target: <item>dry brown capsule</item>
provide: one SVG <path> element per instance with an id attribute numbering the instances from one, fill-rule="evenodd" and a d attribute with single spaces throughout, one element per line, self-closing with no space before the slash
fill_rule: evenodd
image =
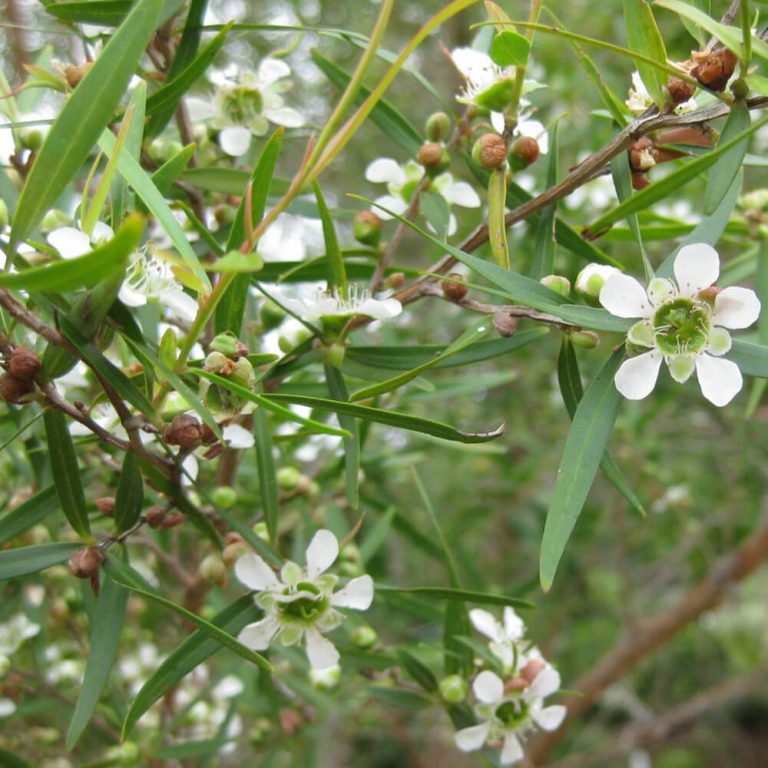
<path id="1" fill-rule="evenodd" d="M 493 324 L 498 333 L 503 337 L 510 337 L 516 332 L 518 323 L 516 317 L 513 316 L 504 312 L 496 312 L 494 315 Z"/>
<path id="2" fill-rule="evenodd" d="M 97 547 L 90 547 L 78 550 L 69 558 L 68 565 L 70 571 L 75 577 L 83 579 L 91 579 L 98 574 L 99 569 L 104 559 L 104 553 Z"/>
<path id="3" fill-rule="evenodd" d="M 171 424 L 163 431 L 163 438 L 166 443 L 170 445 L 178 445 L 184 450 L 191 450 L 201 443 L 202 431 L 200 422 L 193 416 L 188 414 L 181 414 L 173 418 Z"/>
<path id="4" fill-rule="evenodd" d="M 417 157 L 417 161 L 428 171 L 432 173 L 437 173 L 445 169 L 450 164 L 450 158 L 446 149 L 442 144 L 435 142 L 427 142 L 420 147 Z"/>
<path id="5" fill-rule="evenodd" d="M 495 169 L 500 168 L 506 164 L 507 156 L 507 148 L 503 139 L 500 135 L 493 133 L 485 133 L 475 143 L 472 150 L 472 156 L 474 161 L 483 168 L 488 169 Z"/>
<path id="6" fill-rule="evenodd" d="M 653 141 L 649 138 L 645 136 L 637 140 L 629 149 L 629 160 L 632 171 L 642 173 L 646 172 L 656 165 L 656 155 Z"/>
<path id="7" fill-rule="evenodd" d="M 470 288 L 463 282 L 464 276 L 458 273 L 451 273 L 446 280 L 442 281 L 441 285 L 443 294 L 447 298 L 453 301 L 458 302 L 465 298 Z"/>
<path id="8" fill-rule="evenodd" d="M 714 52 L 708 51 L 694 53 L 693 58 L 696 63 L 691 70 L 691 75 L 702 85 L 714 91 L 719 91 L 723 90 L 734 71 L 739 58 L 729 48 L 722 48 Z"/>
<path id="9" fill-rule="evenodd" d="M 110 517 L 114 516 L 115 501 L 115 497 L 102 497 L 96 499 L 96 506 L 101 514 Z"/>
<path id="10" fill-rule="evenodd" d="M 695 92 L 696 88 L 693 84 L 677 77 L 673 76 L 668 80 L 667 89 L 672 100 L 673 104 L 677 105 L 685 103 L 692 98 Z"/>
<path id="11" fill-rule="evenodd" d="M 41 362 L 36 353 L 29 349 L 22 347 L 18 347 L 12 352 L 8 358 L 7 364 L 8 372 L 13 376 L 21 380 L 30 381 L 36 377 L 41 367 Z"/>
<path id="12" fill-rule="evenodd" d="M 0 396 L 7 402 L 13 404 L 19 404 L 25 396 L 34 391 L 35 387 L 33 382 L 20 379 L 9 374 L 5 374 L 0 377 Z"/>

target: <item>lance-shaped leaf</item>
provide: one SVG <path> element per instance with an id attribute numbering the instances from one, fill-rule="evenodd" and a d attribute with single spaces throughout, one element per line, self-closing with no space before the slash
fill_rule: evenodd
<path id="1" fill-rule="evenodd" d="M 555 227 L 557 202 L 555 201 L 544 208 L 536 226 L 536 238 L 532 263 L 529 272 L 531 277 L 538 280 L 554 272 L 556 245 Z M 551 188 L 557 183 L 559 172 L 559 123 L 555 123 L 549 132 L 550 142 L 547 165 L 546 187 Z"/>
<path id="2" fill-rule="evenodd" d="M 657 62 L 661 65 L 666 65 L 667 58 L 663 39 L 657 25 L 649 3 L 644 0 L 623 0 L 625 26 L 629 48 L 633 51 L 641 54 Z M 637 64 L 641 79 L 653 101 L 662 110 L 666 100 L 665 94 L 666 74 L 660 69 L 638 60 Z"/>
<path id="3" fill-rule="evenodd" d="M 734 362 L 738 365 L 742 372 L 748 375 L 761 378 L 768 378 L 768 346 L 738 340 L 734 340 L 730 352 L 725 356 L 730 360 Z"/>
<path id="4" fill-rule="evenodd" d="M 64 562 L 83 545 L 78 543 L 56 542 L 0 551 L 0 581 L 37 572 Z"/>
<path id="5" fill-rule="evenodd" d="M 356 420 L 348 415 L 341 413 L 338 416 L 340 426 L 350 433 L 348 437 L 343 438 L 345 473 L 345 484 L 348 504 L 355 510 L 359 505 L 359 495 L 360 443 L 361 439 Z M 339 401 L 349 401 L 349 396 L 344 378 L 341 372 L 326 361 L 325 368 L 326 382 L 331 397 Z"/>
<path id="6" fill-rule="evenodd" d="M 347 281 L 344 260 L 338 241 L 333 220 L 326 204 L 320 187 L 317 182 L 313 182 L 313 190 L 321 219 L 323 235 L 326 253 L 327 281 L 329 289 L 337 288 L 342 296 L 346 295 Z"/>
<path id="7" fill-rule="evenodd" d="M 53 206 L 68 184 L 79 171 L 105 127 L 111 119 L 143 52 L 159 22 L 162 5 L 155 0 L 139 0 L 104 48 L 101 54 L 63 106 L 37 156 L 24 185 L 16 210 L 11 233 L 12 242 L 17 243 L 26 239 L 48 209 Z"/>
<path id="8" fill-rule="evenodd" d="M 421 595 L 430 599 L 438 599 L 443 600 L 502 606 L 509 606 L 519 608 L 533 608 L 534 604 L 527 600 L 500 594 L 453 588 L 427 586 L 423 587 L 402 588 L 377 584 L 376 589 L 377 593 Z"/>
<path id="9" fill-rule="evenodd" d="M 91 617 L 89 636 L 89 647 L 85 671 L 77 702 L 67 734 L 66 747 L 71 750 L 78 741 L 96 709 L 102 691 L 108 679 L 110 669 L 117 653 L 120 634 L 124 622 L 129 592 L 122 586 L 113 581 L 108 575 L 104 575 L 96 605 Z"/>
<path id="10" fill-rule="evenodd" d="M 622 398 L 614 383 L 614 376 L 625 355 L 622 348 L 614 352 L 588 388 L 577 409 L 566 441 L 556 478 L 552 501 L 546 519 L 540 557 L 540 581 L 545 592 L 551 587 L 561 557 L 585 502 L 609 440 Z"/>
<path id="11" fill-rule="evenodd" d="M 45 3 L 47 13 L 63 21 L 67 21 L 92 24 L 102 26 L 119 26 L 134 5 L 134 0 L 76 0 L 65 2 Z M 185 0 L 164 0 L 158 22 L 158 26 L 179 10 Z M 160 5 L 159 0 L 155 1 Z"/>
<path id="12" fill-rule="evenodd" d="M 65 417 L 61 412 L 49 407 L 43 415 L 48 446 L 48 454 L 55 486 L 63 512 L 73 529 L 83 538 L 90 538 L 90 526 L 77 458 Z"/>
<path id="13" fill-rule="evenodd" d="M 749 143 L 749 138 L 744 138 L 720 157 L 717 161 L 709 170 L 704 200 L 704 212 L 708 215 L 713 214 L 725 196 L 742 167 Z M 742 135 L 748 130 L 751 121 L 748 107 L 742 102 L 737 102 L 732 107 L 718 142 L 718 146 L 729 143 L 734 136 Z"/>
<path id="14" fill-rule="evenodd" d="M 273 453 L 273 445 L 271 428 L 268 416 L 264 408 L 255 410 L 254 417 L 254 433 L 260 496 L 262 508 L 271 544 L 276 541 L 280 508 L 279 499 L 279 490 Z"/>
<path id="15" fill-rule="evenodd" d="M 138 522 L 141 514 L 144 493 L 143 482 L 138 459 L 134 453 L 129 451 L 124 458 L 115 500 L 114 517 L 118 533 L 122 533 L 128 530 Z"/>
<path id="16" fill-rule="evenodd" d="M 36 525 L 59 508 L 59 500 L 54 486 L 50 485 L 36 493 L 17 507 L 0 517 L 0 545 Z"/>

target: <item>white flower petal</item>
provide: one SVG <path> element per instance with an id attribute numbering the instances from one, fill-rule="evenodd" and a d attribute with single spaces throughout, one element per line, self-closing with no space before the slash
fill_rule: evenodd
<path id="1" fill-rule="evenodd" d="M 254 436 L 251 432 L 240 425 L 236 424 L 229 424 L 223 428 L 222 433 L 223 438 L 227 442 L 229 447 L 235 449 L 247 449 L 255 446 L 255 440 Z"/>
<path id="2" fill-rule="evenodd" d="M 306 121 L 303 115 L 296 110 L 288 107 L 280 107 L 276 108 L 269 108 L 264 110 L 264 114 L 271 122 L 284 127 L 295 128 L 304 126 Z"/>
<path id="3" fill-rule="evenodd" d="M 137 307 L 146 305 L 147 301 L 147 297 L 145 293 L 135 290 L 128 282 L 124 282 L 121 286 L 119 292 L 118 297 L 123 304 L 130 307 Z"/>
<path id="4" fill-rule="evenodd" d="M 268 86 L 280 79 L 290 76 L 291 72 L 290 68 L 287 63 L 282 60 L 268 57 L 262 60 L 258 69 L 258 79 L 263 87 Z"/>
<path id="5" fill-rule="evenodd" d="M 408 208 L 408 204 L 400 197 L 392 195 L 384 195 L 373 200 L 377 206 L 382 206 L 385 210 L 375 207 L 375 213 L 384 220 L 392 219 L 392 215 L 388 211 L 395 213 L 393 214 L 403 215 Z"/>
<path id="6" fill-rule="evenodd" d="M 713 327 L 710 332 L 709 341 L 705 351 L 710 354 L 718 357 L 726 354 L 732 348 L 732 340 L 730 334 L 725 328 L 719 327 Z"/>
<path id="7" fill-rule="evenodd" d="M 257 651 L 266 650 L 269 646 L 271 641 L 279 629 L 279 624 L 276 618 L 270 616 L 259 621 L 245 626 L 238 636 L 238 640 L 247 647 Z"/>
<path id="8" fill-rule="evenodd" d="M 512 607 L 506 606 L 503 613 L 504 619 L 504 630 L 506 635 L 509 640 L 516 641 L 521 639 L 525 632 L 525 625 L 522 619 L 516 613 Z"/>
<path id="9" fill-rule="evenodd" d="M 539 673 L 535 678 L 526 692 L 526 698 L 533 697 L 544 698 L 559 690 L 561 681 L 559 673 L 551 665 L 547 664 Z"/>
<path id="10" fill-rule="evenodd" d="M 480 207 L 481 201 L 478 195 L 472 186 L 466 182 L 458 181 L 450 184 L 441 190 L 441 194 L 449 203 L 469 208 Z"/>
<path id="11" fill-rule="evenodd" d="M 690 354 L 679 354 L 667 359 L 667 364 L 671 377 L 678 383 L 685 383 L 691 376 L 695 368 L 695 363 L 694 356 Z"/>
<path id="12" fill-rule="evenodd" d="M 677 288 L 672 281 L 665 278 L 660 278 L 656 277 L 651 280 L 648 287 L 648 296 L 653 306 L 657 307 L 676 296 L 677 292 Z"/>
<path id="13" fill-rule="evenodd" d="M 453 213 L 450 213 L 449 218 L 448 228 L 446 232 L 447 236 L 451 236 L 455 234 L 457 230 L 457 222 L 456 218 Z M 431 225 L 428 222 L 428 226 L 432 229 Z"/>
<path id="14" fill-rule="evenodd" d="M 719 257 L 717 251 L 712 247 L 704 243 L 698 243 L 685 246 L 680 249 L 675 259 L 674 266 L 674 273 L 680 290 L 680 294 L 687 297 L 692 297 L 701 290 L 710 286 L 717 281 L 719 274 Z"/>
<path id="15" fill-rule="evenodd" d="M 479 74 L 493 69 L 493 62 L 487 54 L 468 47 L 460 47 L 452 50 L 450 55 L 454 64 L 461 74 L 467 79 L 475 77 Z"/>
<path id="16" fill-rule="evenodd" d="M 214 103 L 212 99 L 204 99 L 196 97 L 190 97 L 185 100 L 185 104 L 189 118 L 194 123 L 201 122 L 213 118 L 216 113 Z"/>
<path id="17" fill-rule="evenodd" d="M 494 111 L 490 114 L 490 119 L 492 127 L 500 134 L 504 132 L 506 125 L 506 121 L 503 113 Z"/>
<path id="18" fill-rule="evenodd" d="M 66 259 L 70 259 L 85 255 L 93 250 L 90 239 L 85 233 L 80 230 L 73 227 L 62 227 L 50 232 L 47 236 L 47 241 L 52 247 L 56 249 L 62 258 Z"/>
<path id="19" fill-rule="evenodd" d="M 352 580 L 343 588 L 333 594 L 330 601 L 332 606 L 336 607 L 349 608 L 357 610 L 365 610 L 369 608 L 372 602 L 374 594 L 374 583 L 372 578 L 368 575 L 363 575 Z"/>
<path id="20" fill-rule="evenodd" d="M 385 182 L 397 185 L 401 185 L 405 183 L 406 179 L 405 173 L 401 166 L 394 160 L 390 158 L 378 158 L 368 165 L 365 172 L 365 179 L 374 183 L 380 183 Z"/>
<path id="21" fill-rule="evenodd" d="M 561 705 L 553 705 L 544 708 L 538 711 L 534 711 L 531 715 L 533 720 L 542 730 L 549 731 L 553 731 L 559 728 L 565 718 L 567 711 L 565 706 Z"/>
<path id="22" fill-rule="evenodd" d="M 270 566 L 258 555 L 249 552 L 242 555 L 235 563 L 235 574 L 239 581 L 252 590 L 259 591 L 280 589 L 281 585 L 276 575 Z"/>
<path id="23" fill-rule="evenodd" d="M 16 706 L 14 702 L 10 699 L 6 698 L 0 698 L 0 718 L 4 718 L 9 716 L 13 714 L 16 710 Z"/>
<path id="24" fill-rule="evenodd" d="M 662 359 L 662 355 L 654 350 L 626 360 L 615 374 L 615 384 L 618 391 L 627 399 L 636 400 L 645 398 L 654 389 Z"/>
<path id="25" fill-rule="evenodd" d="M 395 317 L 402 312 L 402 305 L 398 300 L 391 298 L 380 300 L 369 298 L 361 303 L 355 310 L 356 314 L 366 315 L 378 320 L 383 320 Z"/>
<path id="26" fill-rule="evenodd" d="M 500 765 L 510 765 L 520 761 L 524 756 L 524 752 L 519 740 L 514 733 L 506 733 L 504 738 L 503 745 L 500 756 Z"/>
<path id="27" fill-rule="evenodd" d="M 742 388 L 743 382 L 741 372 L 736 364 L 732 361 L 703 354 L 697 355 L 696 366 L 697 376 L 702 393 L 704 397 L 718 407 L 722 407 L 728 404 Z"/>
<path id="28" fill-rule="evenodd" d="M 494 704 L 501 702 L 504 695 L 504 686 L 503 682 L 499 676 L 489 670 L 485 670 L 476 677 L 473 686 L 473 690 L 477 699 L 483 703 Z"/>
<path id="29" fill-rule="evenodd" d="M 482 609 L 472 609 L 469 613 L 470 620 L 476 630 L 495 642 L 499 642 L 503 639 L 498 621 L 489 611 Z"/>
<path id="30" fill-rule="evenodd" d="M 223 151 L 229 155 L 235 157 L 241 156 L 247 152 L 251 143 L 251 132 L 248 128 L 237 126 L 223 128 L 219 134 L 218 142 Z"/>
<path id="31" fill-rule="evenodd" d="M 161 302 L 166 304 L 181 318 L 191 322 L 196 318 L 198 311 L 198 304 L 196 300 L 179 288 L 178 290 L 167 290 L 157 297 Z"/>
<path id="32" fill-rule="evenodd" d="M 334 666 L 338 663 L 340 656 L 333 643 L 323 636 L 314 628 L 308 628 L 305 633 L 307 655 L 311 666 L 317 669 L 323 669 Z"/>
<path id="33" fill-rule="evenodd" d="M 646 317 L 650 314 L 651 308 L 645 289 L 636 279 L 621 273 L 613 273 L 608 276 L 600 291 L 599 298 L 601 305 L 615 316 L 626 318 L 637 318 Z"/>
<path id="34" fill-rule="evenodd" d="M 719 292 L 715 299 L 713 318 L 714 324 L 732 329 L 741 329 L 749 327 L 758 319 L 761 309 L 761 304 L 754 291 L 740 287 L 728 287 Z"/>
<path id="35" fill-rule="evenodd" d="M 330 531 L 326 529 L 317 530 L 306 551 L 307 571 L 309 578 L 313 579 L 317 576 L 322 573 L 334 562 L 338 556 L 339 550 L 338 541 L 335 535 Z"/>
<path id="36" fill-rule="evenodd" d="M 454 736 L 455 743 L 458 749 L 464 752 L 476 751 L 482 748 L 485 743 L 489 733 L 490 725 L 487 721 L 477 725 L 462 729 L 456 732 Z"/>

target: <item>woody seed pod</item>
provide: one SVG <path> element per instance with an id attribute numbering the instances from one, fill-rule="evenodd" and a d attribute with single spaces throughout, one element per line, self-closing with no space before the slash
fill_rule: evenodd
<path id="1" fill-rule="evenodd" d="M 466 278 L 460 273 L 451 273 L 448 278 L 455 278 L 442 281 L 441 286 L 443 294 L 445 297 L 453 301 L 458 302 L 465 298 L 470 288 L 462 281 Z"/>
<path id="2" fill-rule="evenodd" d="M 7 403 L 20 404 L 24 397 L 34 391 L 35 387 L 33 382 L 20 379 L 9 374 L 0 375 L 0 395 Z"/>
<path id="3" fill-rule="evenodd" d="M 163 438 L 166 443 L 170 445 L 178 445 L 184 450 L 191 450 L 201 443 L 202 431 L 200 422 L 193 416 L 188 414 L 181 414 L 173 418 L 171 424 L 163 431 Z"/>
<path id="4" fill-rule="evenodd" d="M 89 547 L 78 550 L 69 558 L 68 565 L 70 571 L 75 577 L 83 579 L 91 579 L 98 574 L 99 569 L 104 559 L 104 555 L 98 547 Z"/>
<path id="5" fill-rule="evenodd" d="M 729 48 L 722 48 L 714 52 L 706 51 L 694 55 L 694 59 L 697 63 L 691 70 L 691 75 L 702 85 L 714 91 L 722 91 L 735 70 L 738 58 Z"/>
<path id="6" fill-rule="evenodd" d="M 694 85 L 680 78 L 673 76 L 668 80 L 667 89 L 673 104 L 677 105 L 685 103 L 693 96 L 696 89 Z"/>

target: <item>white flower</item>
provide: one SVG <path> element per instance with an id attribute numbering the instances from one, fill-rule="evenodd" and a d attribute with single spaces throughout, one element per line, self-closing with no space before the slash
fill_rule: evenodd
<path id="1" fill-rule="evenodd" d="M 687 381 L 695 369 L 702 394 L 716 406 L 725 406 L 742 388 L 742 376 L 737 364 L 722 358 L 731 348 L 731 338 L 726 329 L 746 328 L 756 321 L 760 312 L 760 303 L 754 291 L 739 287 L 707 291 L 719 277 L 719 258 L 715 249 L 708 245 L 700 243 L 681 248 L 673 264 L 676 282 L 663 278 L 653 278 L 646 291 L 634 278 L 621 274 L 614 274 L 607 279 L 600 292 L 600 302 L 611 314 L 625 318 L 642 318 L 629 330 L 627 338 L 630 344 L 651 350 L 625 360 L 615 375 L 615 384 L 620 393 L 629 399 L 641 399 L 650 394 L 656 382 L 662 360 L 666 361 L 673 379 L 681 383 Z"/>
<path id="2" fill-rule="evenodd" d="M 629 90 L 627 99 L 625 103 L 631 113 L 638 115 L 642 114 L 648 108 L 654 104 L 640 76 L 639 72 L 635 71 L 632 75 L 632 86 Z M 695 98 L 691 97 L 689 100 L 676 106 L 674 111 L 678 114 L 690 112 L 695 110 L 697 106 Z"/>
<path id="3" fill-rule="evenodd" d="M 211 119 L 212 126 L 220 130 L 218 142 L 225 153 L 236 157 L 245 154 L 249 149 L 252 136 L 262 136 L 268 131 L 269 122 L 286 127 L 302 127 L 305 122 L 304 117 L 294 109 L 285 106 L 281 94 L 292 88 L 292 83 L 285 79 L 291 75 L 291 69 L 284 61 L 272 58 L 264 58 L 256 71 L 213 72 L 212 79 L 218 85 L 213 101 L 190 97 L 188 104 L 193 121 Z"/>
<path id="4" fill-rule="evenodd" d="M 149 252 L 148 247 L 134 253 L 119 293 L 120 300 L 126 305 L 132 307 L 144 306 L 150 300 L 156 301 L 174 311 L 182 318 L 191 322 L 197 316 L 198 304 L 192 297 L 185 293 L 182 287 L 175 277 L 169 264 Z"/>
<path id="5" fill-rule="evenodd" d="M 475 751 L 487 744 L 492 747 L 501 744 L 500 765 L 509 765 L 522 760 L 524 756 L 521 738 L 536 726 L 547 731 L 554 731 L 561 725 L 567 711 L 563 705 L 543 706 L 543 699 L 560 689 L 560 676 L 552 666 L 547 664 L 525 689 L 506 692 L 503 680 L 493 672 L 487 670 L 480 673 L 473 682 L 473 693 L 480 703 L 474 708 L 480 724 L 459 730 L 455 735 L 456 746 L 463 751 Z"/>
<path id="6" fill-rule="evenodd" d="M 353 315 L 363 315 L 371 317 L 376 320 L 381 320 L 393 318 L 402 312 L 402 304 L 394 298 L 374 299 L 366 289 L 360 289 L 355 285 L 349 285 L 347 291 L 347 297 L 342 297 L 336 288 L 330 293 L 320 287 L 298 299 L 290 298 L 283 298 L 282 302 L 289 310 L 308 322 L 318 320 L 324 317 L 335 317 Z"/>
<path id="7" fill-rule="evenodd" d="M 16 706 L 14 702 L 10 699 L 6 698 L 0 698 L 0 718 L 4 718 L 9 716 L 13 714 L 16 710 Z"/>
<path id="8" fill-rule="evenodd" d="M 522 639 L 525 633 L 525 626 L 522 620 L 511 607 L 507 606 L 504 610 L 503 624 L 496 619 L 490 612 L 482 609 L 474 609 L 469 612 L 469 617 L 475 629 L 485 635 L 491 640 L 489 647 L 492 652 L 501 662 L 505 672 L 512 672 L 519 661 L 517 645 Z"/>
<path id="9" fill-rule="evenodd" d="M 87 254 L 95 248 L 111 239 L 114 234 L 112 228 L 102 222 L 97 221 L 90 236 L 79 228 L 66 226 L 55 229 L 47 235 L 47 241 L 59 254 L 64 259 L 73 259 Z"/>
<path id="10" fill-rule="evenodd" d="M 583 268 L 577 276 L 574 286 L 577 292 L 586 298 L 597 300 L 600 294 L 602 287 L 607 279 L 614 274 L 621 274 L 620 270 L 615 267 L 608 265 L 596 263 L 590 263 Z"/>
<path id="11" fill-rule="evenodd" d="M 30 621 L 26 615 L 21 613 L 14 616 L 3 624 L 0 624 L 0 656 L 10 656 L 28 639 L 37 635 L 40 631 L 40 625 Z"/>
<path id="12" fill-rule="evenodd" d="M 365 172 L 365 178 L 372 183 L 386 183 L 390 194 L 375 199 L 376 203 L 400 215 L 404 214 L 408 207 L 415 189 L 424 175 L 424 167 L 412 160 L 402 166 L 391 158 L 378 158 L 368 165 Z M 445 172 L 431 180 L 429 189 L 441 195 L 449 205 L 453 204 L 469 208 L 479 207 L 481 203 L 479 196 L 468 183 L 454 180 L 452 174 Z M 455 217 L 451 213 L 447 235 L 455 234 L 457 226 Z M 376 213 L 383 219 L 391 218 L 386 212 L 377 209 Z"/>
<path id="13" fill-rule="evenodd" d="M 345 618 L 336 608 L 367 609 L 373 600 L 373 579 L 367 575 L 353 579 L 341 590 L 333 591 L 338 579 L 336 575 L 324 573 L 337 558 L 339 551 L 338 542 L 332 531 L 321 529 L 315 534 L 306 551 L 307 566 L 303 568 L 288 560 L 281 570 L 279 579 L 263 559 L 254 553 L 246 553 L 235 563 L 235 575 L 248 588 L 259 592 L 255 602 L 265 611 L 265 617 L 260 621 L 247 625 L 239 634 L 239 641 L 257 651 L 266 650 L 275 636 L 284 644 L 291 645 L 304 641 L 311 668 L 324 669 L 336 665 L 339 659 L 338 650 L 322 635 L 336 628 Z"/>

